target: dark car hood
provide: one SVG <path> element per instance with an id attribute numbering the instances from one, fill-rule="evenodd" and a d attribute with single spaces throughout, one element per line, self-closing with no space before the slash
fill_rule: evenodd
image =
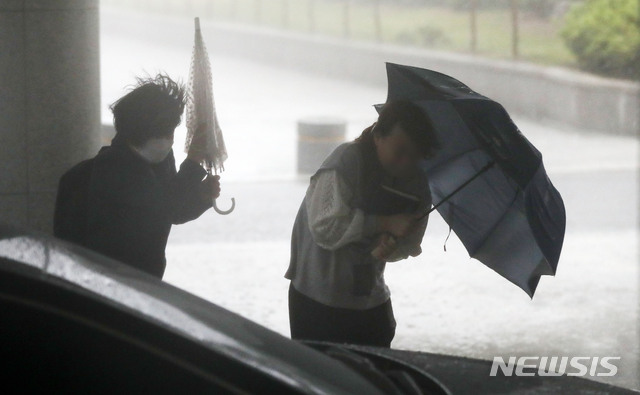
<path id="1" fill-rule="evenodd" d="M 116 304 L 134 314 L 199 343 L 203 346 L 256 369 L 304 393 L 359 394 L 381 394 L 379 389 L 344 365 L 302 344 L 295 342 L 238 315 L 127 266 L 82 248 L 36 232 L 27 231 L 0 224 L 0 256 L 17 263 L 0 265 L 0 271 L 36 271 L 43 280 L 61 281 Z"/>

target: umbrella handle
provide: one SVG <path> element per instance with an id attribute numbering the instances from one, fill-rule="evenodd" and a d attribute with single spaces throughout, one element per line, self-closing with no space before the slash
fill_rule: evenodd
<path id="1" fill-rule="evenodd" d="M 235 207 L 235 198 L 231 198 L 231 200 L 232 204 L 230 208 L 226 210 L 222 210 L 217 207 L 217 205 L 216 200 L 213 200 L 213 207 L 216 212 L 221 215 L 227 215 L 234 211 Z"/>

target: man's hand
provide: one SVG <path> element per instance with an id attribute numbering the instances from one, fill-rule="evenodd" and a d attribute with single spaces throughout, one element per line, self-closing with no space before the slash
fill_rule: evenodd
<path id="1" fill-rule="evenodd" d="M 206 200 L 214 200 L 219 197 L 221 191 L 220 182 L 220 176 L 216 175 L 209 175 L 201 182 L 200 187 L 201 196 Z"/>

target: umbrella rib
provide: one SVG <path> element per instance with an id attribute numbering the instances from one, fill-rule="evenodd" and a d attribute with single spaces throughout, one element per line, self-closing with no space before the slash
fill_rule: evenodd
<path id="1" fill-rule="evenodd" d="M 459 153 L 453 157 L 450 158 L 446 161 L 444 161 L 432 167 L 428 172 L 431 172 L 431 170 L 440 168 L 446 164 L 450 163 L 467 154 L 476 151 L 487 152 L 482 149 L 477 147 L 472 148 Z M 442 199 L 435 205 L 433 206 L 435 207 L 439 205 L 446 200 L 446 199 L 451 196 L 446 196 L 446 197 Z M 433 211 L 434 210 L 430 210 L 429 212 Z"/>
<path id="2" fill-rule="evenodd" d="M 491 160 L 486 164 L 475 174 L 470 178 L 457 187 L 457 188 L 442 199 L 420 218 L 420 220 L 436 209 L 465 187 L 495 164 L 495 161 Z"/>

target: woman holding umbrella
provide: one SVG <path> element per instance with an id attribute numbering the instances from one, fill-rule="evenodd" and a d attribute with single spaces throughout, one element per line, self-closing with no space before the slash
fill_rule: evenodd
<path id="1" fill-rule="evenodd" d="M 293 229 L 291 261 L 285 277 L 291 280 L 289 291 L 289 305 L 291 336 L 295 339 L 315 340 L 389 347 L 395 333 L 395 324 L 389 290 L 384 281 L 385 263 L 420 255 L 420 244 L 426 228 L 428 217 L 421 218 L 431 205 L 431 196 L 426 176 L 419 166 L 421 160 L 430 157 L 438 146 L 430 121 L 420 109 L 406 101 L 388 102 L 382 109 L 377 122 L 365 130 L 355 141 L 342 144 L 329 156 L 314 175 L 297 215 Z"/>

